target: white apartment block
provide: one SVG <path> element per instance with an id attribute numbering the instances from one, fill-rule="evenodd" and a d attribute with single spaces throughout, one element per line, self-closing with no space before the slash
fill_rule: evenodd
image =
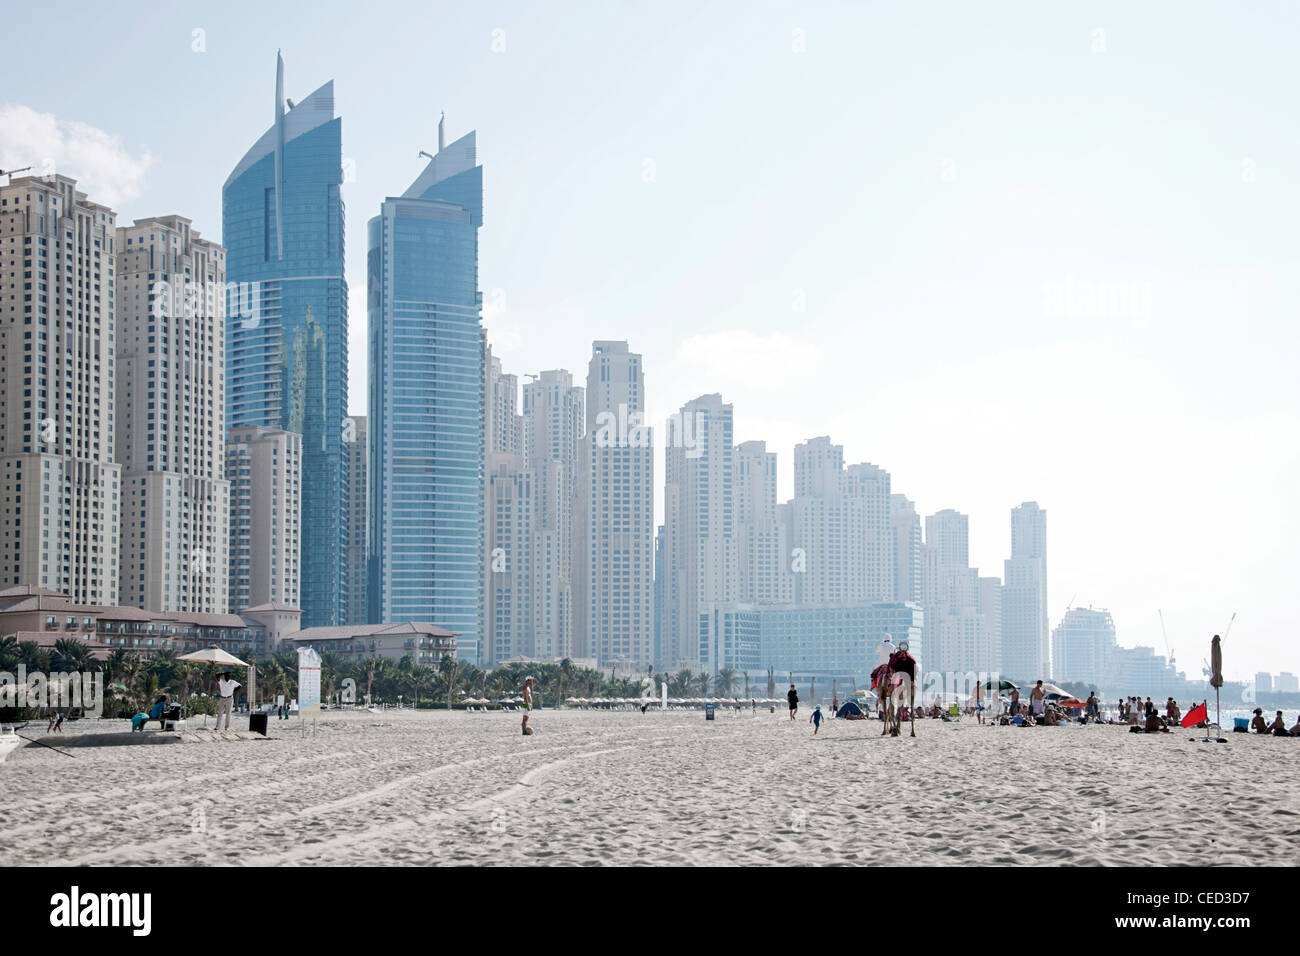
<path id="1" fill-rule="evenodd" d="M 533 600 L 536 503 L 534 476 L 517 454 L 494 452 L 488 455 L 486 508 L 485 512 L 488 553 L 485 614 L 486 638 L 483 647 L 484 664 L 493 666 L 514 659 L 534 657 L 534 604 Z"/>
<path id="2" fill-rule="evenodd" d="M 298 433 L 256 426 L 231 429 L 226 443 L 226 475 L 230 484 L 229 613 L 237 613 L 239 609 L 266 604 L 279 604 L 299 608 L 300 576 L 302 436 Z"/>
<path id="3" fill-rule="evenodd" d="M 229 484 L 225 477 L 224 372 L 225 252 L 220 245 L 201 239 L 189 220 L 176 215 L 139 220 L 117 229 L 117 280 L 116 457 L 123 470 L 122 487 L 120 598 L 125 605 L 151 610 L 221 614 L 228 610 Z"/>
<path id="4" fill-rule="evenodd" d="M 920 519 L 911 500 L 901 494 L 890 494 L 890 516 L 893 539 L 894 588 L 895 600 L 920 604 L 922 563 L 921 550 L 923 542 Z"/>
<path id="5" fill-rule="evenodd" d="M 585 412 L 584 389 L 574 386 L 571 373 L 564 370 L 546 370 L 523 386 L 522 434 L 524 463 L 535 481 L 536 516 L 534 526 L 532 565 L 533 639 L 532 656 L 540 660 L 573 658 L 576 644 L 575 581 L 575 533 L 578 526 L 576 512 L 582 502 L 580 460 Z"/>
<path id="6" fill-rule="evenodd" d="M 925 539 L 921 549 L 921 602 L 923 607 L 926 659 L 923 663 L 925 670 L 947 674 L 998 673 L 1001 603 L 1001 583 L 998 579 L 980 576 L 978 570 L 969 566 L 968 549 L 968 516 L 949 509 L 927 517 Z"/>
<path id="7" fill-rule="evenodd" d="M 666 577 L 663 596 L 665 618 L 661 628 L 662 653 L 667 663 L 716 672 L 720 664 L 701 637 L 700 614 L 736 600 L 738 579 L 734 512 L 735 490 L 735 454 L 733 436 L 733 408 L 716 393 L 687 402 L 668 422 L 665 437 L 665 524 L 663 566 Z"/>
<path id="8" fill-rule="evenodd" d="M 843 449 L 824 436 L 804 442 L 794 448 L 795 497 L 782 509 L 792 551 L 791 565 L 795 603 L 829 605 L 895 600 L 894 546 L 889 472 L 867 463 L 843 467 Z"/>
<path id="9" fill-rule="evenodd" d="M 367 416 L 350 416 L 344 430 L 344 450 L 348 465 L 346 520 L 348 561 L 346 623 L 353 626 L 367 623 L 368 564 L 367 560 L 368 506 L 368 445 Z"/>
<path id="10" fill-rule="evenodd" d="M 791 555 L 787 527 L 780 519 L 777 489 L 778 454 L 766 451 L 766 442 L 749 440 L 735 447 L 735 516 L 737 551 L 737 600 L 742 603 L 763 604 L 789 603 L 793 601 L 793 587 L 790 566 Z"/>
<path id="11" fill-rule="evenodd" d="M 1005 562 L 1002 622 L 1002 670 L 1013 679 L 1046 679 L 1051 661 L 1047 601 L 1046 536 L 1046 511 L 1035 502 L 1027 502 L 1011 510 L 1012 549 L 1010 558 Z"/>
<path id="12" fill-rule="evenodd" d="M 582 510 L 580 534 L 585 545 L 577 577 L 586 596 L 579 631 L 584 640 L 575 655 L 597 658 L 603 666 L 623 662 L 643 668 L 653 661 L 654 482 L 653 431 L 645 422 L 645 382 L 641 355 L 630 352 L 626 341 L 595 341 L 588 371 L 586 390 L 586 432 L 582 447 L 586 507 Z"/>
<path id="13" fill-rule="evenodd" d="M 75 180 L 59 175 L 17 178 L 0 188 L 0 584 L 31 584 L 62 593 L 79 605 L 119 605 L 121 470 L 114 458 L 115 347 L 115 213 L 75 189 Z"/>

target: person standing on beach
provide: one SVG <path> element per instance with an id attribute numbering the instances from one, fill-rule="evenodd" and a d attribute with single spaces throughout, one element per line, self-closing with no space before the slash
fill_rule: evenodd
<path id="1" fill-rule="evenodd" d="M 795 720 L 798 707 L 798 695 L 794 684 L 791 684 L 787 697 L 789 706 L 790 720 Z"/>
<path id="2" fill-rule="evenodd" d="M 1013 717 L 1018 715 L 1020 710 L 1020 693 L 1018 688 L 1013 687 L 1011 692 L 1010 707 L 1010 713 Z"/>
<path id="3" fill-rule="evenodd" d="M 528 722 L 533 700 L 532 690 L 533 678 L 530 676 L 525 679 L 523 690 L 524 706 L 524 711 L 521 728 L 523 735 L 531 735 L 532 731 L 528 726 Z"/>
<path id="4" fill-rule="evenodd" d="M 1040 678 L 1031 692 L 1031 705 L 1032 713 L 1037 717 L 1043 717 L 1045 710 L 1045 692 L 1042 686 L 1043 682 Z"/>
<path id="5" fill-rule="evenodd" d="M 819 706 L 815 706 L 814 710 L 810 718 L 810 722 L 814 724 L 814 736 L 818 734 L 823 716 Z"/>
<path id="6" fill-rule="evenodd" d="M 219 704 L 217 716 L 216 729 L 221 731 L 223 716 L 225 721 L 225 729 L 229 731 L 233 704 L 234 691 L 242 684 L 233 680 L 230 671 L 222 672 L 217 684 L 219 695 Z"/>
<path id="7" fill-rule="evenodd" d="M 977 719 L 978 724 L 984 724 L 984 717 L 983 713 L 985 709 L 983 702 L 983 685 L 977 681 L 975 685 L 974 702 Z"/>

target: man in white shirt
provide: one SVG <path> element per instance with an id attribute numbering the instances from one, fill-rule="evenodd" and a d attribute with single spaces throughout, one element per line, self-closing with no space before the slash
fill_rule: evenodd
<path id="1" fill-rule="evenodd" d="M 222 730 L 222 718 L 224 717 L 226 730 L 230 730 L 230 720 L 233 704 L 233 693 L 241 684 L 231 678 L 231 673 L 227 671 L 222 673 L 217 683 L 219 694 L 219 706 L 216 724 L 216 730 Z"/>

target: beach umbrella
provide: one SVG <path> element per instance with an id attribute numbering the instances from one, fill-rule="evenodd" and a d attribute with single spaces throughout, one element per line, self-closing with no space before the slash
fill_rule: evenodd
<path id="1" fill-rule="evenodd" d="M 1057 699 L 1055 702 L 1058 706 L 1073 709 L 1081 709 L 1086 707 L 1086 703 L 1075 698 L 1067 698 L 1065 699 Z"/>
<path id="2" fill-rule="evenodd" d="M 214 646 L 177 657 L 176 660 L 233 666 L 241 666 L 246 667 L 250 665 L 219 648 Z"/>
<path id="3" fill-rule="evenodd" d="M 996 691 L 1008 691 L 1020 688 L 1014 682 L 1004 679 L 1000 679 L 997 683 Z M 985 689 L 993 690 L 993 680 L 991 679 L 984 683 Z"/>
<path id="4" fill-rule="evenodd" d="M 865 698 L 869 695 L 869 691 L 860 689 L 858 690 L 854 690 L 850 696 L 855 697 Z"/>
<path id="5" fill-rule="evenodd" d="M 1064 699 L 1066 698 L 1073 699 L 1073 695 L 1056 685 L 1049 682 L 1043 682 L 1042 689 L 1047 699 Z"/>

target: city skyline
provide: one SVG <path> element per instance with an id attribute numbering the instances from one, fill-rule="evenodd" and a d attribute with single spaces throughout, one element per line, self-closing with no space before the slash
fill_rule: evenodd
<path id="1" fill-rule="evenodd" d="M 829 352 L 862 353 L 860 333 L 851 330 L 842 308 L 837 322 L 821 303 L 828 294 L 845 301 L 848 291 L 827 278 L 765 283 L 761 292 L 678 268 L 678 259 L 639 269 L 626 241 L 598 231 L 628 263 L 580 302 L 578 325 L 600 314 L 599 326 L 577 344 L 572 328 L 549 321 L 566 298 L 578 294 L 572 274 L 560 269 L 547 292 L 528 271 L 513 268 L 515 255 L 502 251 L 507 237 L 484 239 L 484 289 L 489 337 L 511 369 L 575 368 L 591 337 L 630 337 L 658 383 L 650 396 L 649 425 L 660 426 L 669 412 L 699 393 L 721 392 L 736 409 L 735 441 L 764 440 L 781 455 L 778 479 L 786 499 L 793 444 L 823 433 L 842 441 L 849 461 L 872 460 L 889 470 L 922 515 L 949 507 L 970 515 L 971 566 L 995 569 L 1009 555 L 1005 510 L 1022 500 L 1037 500 L 1053 511 L 1048 621 L 1060 622 L 1065 606 L 1090 602 L 1110 608 L 1123 643 L 1146 643 L 1163 650 L 1156 608 L 1163 608 L 1179 659 L 1192 671 L 1203 655 L 1209 634 L 1222 631 L 1234 610 L 1240 617 L 1226 645 L 1229 672 L 1294 668 L 1287 655 L 1286 567 L 1295 567 L 1295 510 L 1285 505 L 1284 476 L 1295 458 L 1295 386 L 1274 366 L 1295 332 L 1277 321 L 1286 312 L 1289 292 L 1268 274 L 1269 263 L 1293 258 L 1294 239 L 1268 231 L 1272 248 L 1210 245 L 1212 252 L 1193 254 L 1175 236 L 1191 222 L 1168 204 L 1143 204 L 1133 194 L 1149 183 L 1152 169 L 1170 174 L 1179 188 L 1207 175 L 1213 158 L 1228 184 L 1210 192 L 1211 210 L 1242 227 L 1255 227 L 1266 206 L 1288 201 L 1296 185 L 1280 172 L 1280 156 L 1295 154 L 1290 132 L 1264 131 L 1248 117 L 1229 122 L 1216 112 L 1218 136 L 1241 146 L 1229 162 L 1224 151 L 1196 147 L 1176 122 L 1166 149 L 1142 138 L 1142 167 L 1125 171 L 1119 156 L 1102 152 L 1109 179 L 1091 182 L 1077 164 L 1054 165 L 1068 148 L 1088 141 L 1088 131 L 1133 133 L 1145 107 L 1135 99 L 1117 101 L 1117 126 L 1089 113 L 1075 135 L 1047 119 L 1055 139 L 1026 156 L 1054 173 L 994 176 L 994 156 L 958 145 L 908 140 L 912 152 L 890 152 L 911 174 L 901 178 L 909 198 L 923 197 L 921 224 L 902 230 L 899 253 L 878 264 L 901 267 L 905 281 L 873 274 L 861 299 L 879 321 L 861 327 L 895 350 L 899 366 L 913 366 L 908 391 L 900 392 L 900 377 L 881 374 L 881 384 L 836 391 L 829 382 L 846 376 Z M 205 115 L 179 119 L 170 150 L 156 145 L 134 195 L 114 198 L 95 187 L 97 169 L 69 169 L 92 199 L 113 204 L 120 224 L 136 217 L 177 213 L 191 217 L 206 237 L 216 237 L 213 198 L 193 186 L 208 160 L 177 151 L 182 142 L 217 155 L 210 167 L 229 170 L 250 133 L 241 101 L 244 83 L 256 89 L 264 110 L 267 50 L 247 50 L 249 75 L 232 83 L 230 104 L 218 103 L 220 118 Z M 1072 58 L 1059 74 L 1035 59 L 1047 74 L 1047 92 L 1067 98 L 1076 85 L 1115 83 L 1106 76 L 1086 79 L 1102 62 L 1142 85 L 1150 100 L 1180 117 L 1188 100 L 1163 96 L 1137 68 L 1137 48 L 1150 42 L 1143 30 L 1146 14 L 1112 9 L 1069 19 L 1048 13 L 1036 25 L 1038 43 Z M 553 151 L 545 147 L 576 131 L 560 122 L 568 115 L 525 122 L 513 114 L 507 122 L 477 98 L 445 103 L 453 114 L 495 127 L 493 208 L 510 211 L 508 234 L 527 227 L 536 203 L 519 204 L 521 190 L 555 170 Z M 646 204 L 667 202 L 672 212 L 705 181 L 695 180 L 683 191 L 681 155 L 643 129 L 620 126 L 622 151 L 606 146 L 596 167 L 602 194 L 659 235 L 660 220 Z M 83 122 L 131 142 L 168 143 L 156 115 L 144 125 L 155 132 L 132 131 L 139 108 L 100 103 L 101 91 L 40 89 L 21 78 L 6 94 L 0 166 L 26 165 L 14 151 L 14 109 Z M 988 215 L 1008 209 L 1012 224 L 993 232 L 993 248 L 1033 263 L 1012 274 L 995 261 L 992 278 L 942 271 L 939 294 L 920 308 L 904 303 L 908 293 L 923 288 L 917 275 L 973 246 L 960 231 L 987 222 Z M 826 14 L 798 11 L 746 21 L 766 63 L 783 70 L 785 57 L 816 62 L 821 44 L 836 44 Z M 447 69 L 447 85 L 468 97 L 462 86 L 487 69 L 482 63 L 509 64 L 513 55 L 526 62 L 509 68 L 522 71 L 540 45 L 516 16 L 503 16 L 506 48 L 497 54 L 491 48 L 495 23 L 467 20 L 453 39 L 475 38 L 478 58 L 465 51 Z M 668 271 L 669 283 L 684 281 L 705 321 L 680 325 L 692 334 L 666 337 L 640 328 L 647 306 L 635 304 L 644 289 L 643 271 Z M 383 190 L 367 181 L 383 177 L 351 144 L 366 141 L 362 116 L 342 104 L 340 113 L 357 117 L 355 134 L 345 119 L 343 156 L 355 159 L 356 180 L 344 184 L 355 207 L 350 231 L 354 253 L 346 264 L 353 292 L 353 346 L 359 326 L 356 223 L 375 205 L 369 198 Z M 1016 233 L 1051 248 L 1062 241 L 1063 229 L 1054 229 L 1031 214 L 1036 204 L 1046 216 L 1082 228 L 1082 243 L 1102 236 L 1118 239 L 1114 258 L 1096 257 L 1094 248 L 1077 267 L 1018 249 Z M 297 76 L 335 76 L 346 104 L 380 99 L 358 83 L 355 69 L 336 70 L 306 38 L 305 48 L 288 50 Z M 899 331 L 927 309 L 942 311 L 963 298 L 978 305 L 981 323 L 956 322 L 942 329 L 954 339 L 917 358 L 917 365 L 902 359 L 917 352 L 935 326 L 923 319 L 913 336 Z M 1294 33 L 1279 29 L 1276 41 L 1260 36 L 1267 21 L 1256 12 L 1220 32 L 1222 52 L 1209 58 L 1206 84 L 1243 30 L 1263 44 L 1256 56 L 1271 68 L 1284 38 Z M 167 15 L 152 29 L 177 28 L 177 56 L 193 57 L 209 71 L 230 56 L 229 33 L 210 26 L 205 61 L 192 49 L 191 23 Z M 946 455 L 907 445 L 895 410 L 880 401 L 891 394 L 910 415 L 912 428 L 934 439 L 943 434 L 956 444 Z M 1188 355 L 1190 340 L 1170 340 L 1168 327 L 1176 320 L 1194 330 L 1215 330 L 1213 354 Z M 759 311 L 782 318 L 776 326 L 727 324 L 762 296 L 782 304 Z M 1167 253 L 1162 257 L 1135 256 L 1136 267 L 1116 264 L 1134 248 L 1123 231 L 1136 230 Z M 542 170 L 525 177 L 510 154 L 516 138 L 537 144 L 528 153 L 541 156 Z M 978 332 L 1006 347 L 980 350 L 971 362 L 949 361 L 952 349 L 980 341 Z M 998 283 L 1019 317 L 1004 324 L 988 322 Z M 418 131 L 389 130 L 375 149 L 399 156 Z M 915 252 L 916 230 L 943 237 L 931 261 L 903 251 Z M 977 115 L 1008 137 L 1005 114 L 977 101 Z M 1037 339 L 1025 315 L 1046 316 L 1061 335 Z M 954 134 L 977 135 L 960 120 L 960 105 L 941 108 Z M 728 192 L 723 208 L 738 224 L 761 225 L 763 220 L 745 216 Z M 1113 336 L 1132 330 L 1141 344 L 1137 352 L 1114 349 Z M 717 12 L 702 15 L 690 28 L 717 37 Z M 932 207 L 953 198 L 965 213 L 934 219 Z M 784 170 L 814 147 L 783 144 Z M 726 44 L 727 58 L 741 68 L 750 63 L 739 42 Z M 1185 37 L 1204 41 L 1205 24 L 1189 13 Z M 977 50 L 993 25 L 975 22 L 968 43 Z M 106 146 L 109 160 L 143 155 L 137 147 Z M 682 118 L 687 130 L 697 131 L 712 108 Z M 793 29 L 807 30 L 807 51 L 790 50 Z M 1134 422 L 1109 441 L 1107 429 L 1137 411 Z M 670 49 L 690 50 L 690 38 L 673 32 Z M 432 92 L 423 128 L 432 131 L 437 109 Z M 349 412 L 364 413 L 354 376 Z M 648 298 L 654 308 L 662 308 L 668 282 Z M 655 159 L 653 182 L 644 181 L 643 159 Z M 742 246 L 770 263 L 771 247 Z M 706 238 L 717 240 L 716 215 L 704 224 Z M 106 17 L 104 34 L 118 37 L 121 25 Z M 1212 495 L 1221 505 L 1210 513 L 1196 506 Z M 1257 177 L 1247 183 L 1243 161 L 1253 159 Z M 1005 446 L 1030 445 L 1029 450 L 994 455 Z M 1082 204 L 1082 217 L 1069 216 L 1071 199 Z M 1253 536 L 1238 544 L 1232 532 L 1250 529 Z M 1113 201 L 1103 188 L 1118 185 L 1123 195 Z M 1096 51 L 1095 29 L 1104 29 L 1103 51 Z M 794 311 L 796 292 L 802 289 L 804 312 Z M 1140 214 L 1125 216 L 1119 206 L 1135 204 Z M 945 161 L 952 160 L 953 181 L 944 181 Z M 1027 314 L 1020 299 L 1035 300 L 1036 312 Z M 1185 361 L 1167 362 L 1161 353 L 1178 352 Z M 600 14 L 591 20 L 596 31 L 609 24 Z M 532 244 L 546 266 L 555 258 Z M 1015 156 L 1010 146 L 997 153 L 1004 162 Z M 656 237 L 643 252 L 663 252 Z M 1246 251 L 1259 255 L 1259 264 L 1248 266 Z M 1016 104 L 1043 119 L 1041 108 Z M 809 413 L 806 394 L 820 394 Z M 900 13 L 883 13 L 895 27 Z M 1167 214 L 1165 223 L 1150 218 L 1156 212 Z M 1252 499 L 1266 503 L 1262 510 L 1247 504 Z M 924 192 L 915 187 L 923 179 L 930 181 Z"/>

